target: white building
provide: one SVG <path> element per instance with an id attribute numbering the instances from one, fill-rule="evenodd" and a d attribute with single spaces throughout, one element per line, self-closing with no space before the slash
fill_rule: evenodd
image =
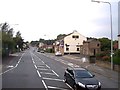
<path id="1" fill-rule="evenodd" d="M 45 46 L 43 45 L 45 44 L 40 42 L 39 44 L 39 48 L 41 48 L 43 46 Z"/>
<path id="2" fill-rule="evenodd" d="M 83 45 L 83 41 L 86 41 L 87 39 L 87 38 L 76 31 L 72 31 L 74 32 L 68 35 L 64 38 L 64 53 L 80 53 L 80 45 Z"/>

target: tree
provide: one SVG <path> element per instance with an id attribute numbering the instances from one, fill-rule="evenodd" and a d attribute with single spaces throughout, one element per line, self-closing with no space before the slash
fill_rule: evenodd
<path id="1" fill-rule="evenodd" d="M 13 34 L 13 28 L 10 28 L 9 24 L 5 22 L 5 24 L 4 22 L 2 26 L 1 24 L 2 28 L 1 26 L 2 36 L 2 54 L 5 55 L 9 55 L 10 52 L 11 54 L 11 52 L 14 47 Z"/>
<path id="2" fill-rule="evenodd" d="M 0 25 L 0 31 L 2 34 L 2 56 L 6 56 L 7 54 L 7 56 L 11 53 L 15 51 L 15 48 L 18 44 L 19 46 L 19 48 L 22 49 L 23 47 L 23 40 L 21 36 L 21 33 L 18 31 L 15 38 L 14 36 L 13 38 L 13 31 L 14 29 L 10 27 L 10 25 L 6 22 L 1 24 Z"/>
<path id="3" fill-rule="evenodd" d="M 57 36 L 57 40 L 63 39 L 63 38 L 68 35 L 65 34 L 60 34 Z"/>
<path id="4" fill-rule="evenodd" d="M 16 42 L 15 47 L 16 45 L 16 49 L 23 50 L 23 47 L 24 39 L 22 39 L 20 31 L 19 30 L 16 34 L 16 38 L 15 36 L 14 41 Z"/>
<path id="5" fill-rule="evenodd" d="M 104 37 L 104 38 L 97 39 L 101 42 L 101 51 L 109 51 L 111 47 L 111 40 L 109 40 L 109 39 Z"/>

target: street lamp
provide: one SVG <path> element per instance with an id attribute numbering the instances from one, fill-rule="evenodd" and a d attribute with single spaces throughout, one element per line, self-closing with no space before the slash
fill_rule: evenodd
<path id="1" fill-rule="evenodd" d="M 98 1 L 90 0 L 93 2 L 102 3 L 106 3 L 110 5 L 110 18 L 111 30 L 111 70 L 113 70 L 113 37 L 112 24 L 112 14 L 111 3 L 110 2 Z"/>

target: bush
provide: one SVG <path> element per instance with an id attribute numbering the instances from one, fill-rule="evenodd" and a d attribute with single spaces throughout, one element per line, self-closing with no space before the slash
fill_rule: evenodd
<path id="1" fill-rule="evenodd" d="M 110 57 L 108 56 L 104 56 L 103 55 L 102 60 L 107 61 L 111 60 L 110 59 Z"/>
<path id="2" fill-rule="evenodd" d="M 120 66 L 120 50 L 116 50 L 118 51 L 115 51 L 113 56 L 113 60 L 115 64 L 119 64 Z"/>

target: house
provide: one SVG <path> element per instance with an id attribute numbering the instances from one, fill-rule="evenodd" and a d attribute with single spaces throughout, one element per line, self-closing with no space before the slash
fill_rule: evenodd
<path id="1" fill-rule="evenodd" d="M 65 54 L 68 53 L 66 54 L 70 53 L 68 54 L 73 53 L 80 53 L 80 45 L 83 45 L 83 41 L 86 41 L 87 39 L 87 38 L 79 33 L 75 30 L 73 32 L 67 35 L 61 39 L 56 41 L 55 44 L 56 45 L 55 48 L 55 52 L 58 51 L 59 51 L 63 54 Z"/>
<path id="2" fill-rule="evenodd" d="M 101 45 L 99 40 L 92 38 L 88 39 L 88 40 L 83 42 L 83 45 L 79 46 L 81 47 L 81 50 L 82 54 L 87 55 L 97 55 L 95 54 L 100 53 L 101 49 L 100 50 Z"/>
<path id="3" fill-rule="evenodd" d="M 118 36 L 118 49 L 120 49 L 120 33 Z"/>

